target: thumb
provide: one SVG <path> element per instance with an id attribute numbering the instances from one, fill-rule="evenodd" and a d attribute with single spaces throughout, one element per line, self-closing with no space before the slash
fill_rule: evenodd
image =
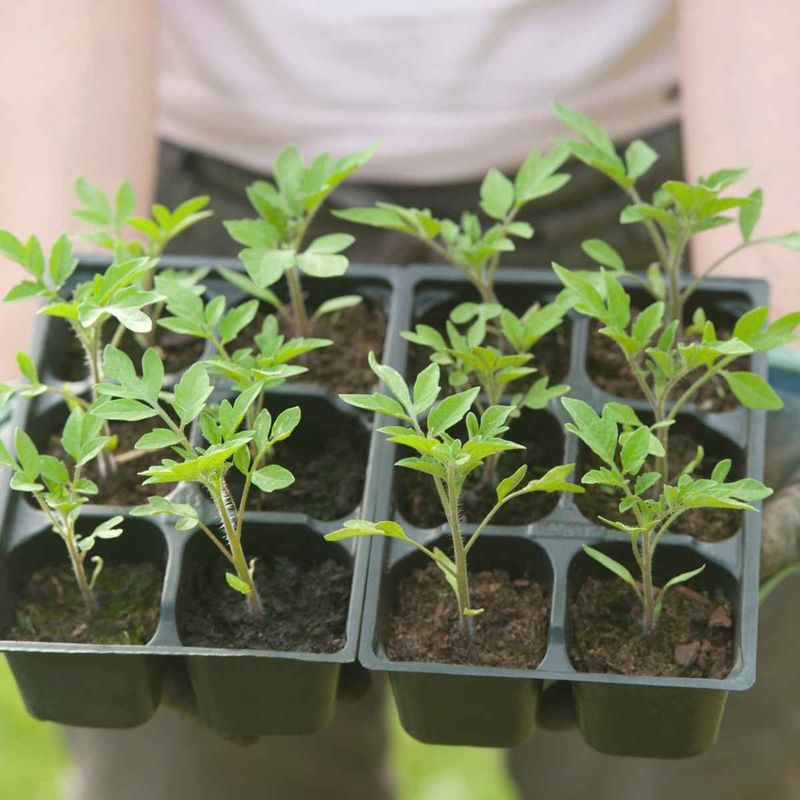
<path id="1" fill-rule="evenodd" d="M 774 575 L 800 558 L 800 481 L 786 485 L 777 491 L 764 507 L 762 533 L 761 565 L 760 572 L 762 581 Z"/>

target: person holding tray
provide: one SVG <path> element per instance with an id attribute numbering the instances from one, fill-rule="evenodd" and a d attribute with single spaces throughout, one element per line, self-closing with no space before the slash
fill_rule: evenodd
<path id="1" fill-rule="evenodd" d="M 648 177 L 652 181 L 749 164 L 751 185 L 764 187 L 767 200 L 760 228 L 767 234 L 797 228 L 800 166 L 796 143 L 800 105 L 794 102 L 800 59 L 796 40 L 800 9 L 790 2 L 724 3 L 717 0 L 568 0 L 372 0 L 322 4 L 306 0 L 257 0 L 26 1 L 1 0 L 0 228 L 41 234 L 47 244 L 70 226 L 73 181 L 80 175 L 109 191 L 127 178 L 135 185 L 143 210 L 153 198 L 171 207 L 193 195 L 209 194 L 217 219 L 189 230 L 173 253 L 234 256 L 237 248 L 218 220 L 249 216 L 244 186 L 267 174 L 281 147 L 293 142 L 305 153 L 344 153 L 377 141 L 381 149 L 354 181 L 333 194 L 332 205 L 341 208 L 383 201 L 430 208 L 435 216 L 453 216 L 473 204 L 479 179 L 490 166 L 513 171 L 528 151 L 567 133 L 550 110 L 554 99 L 595 118 L 619 143 L 644 137 L 662 157 Z M 322 734 L 241 744 L 218 738 L 175 709 L 163 708 L 142 728 L 119 732 L 67 731 L 73 759 L 67 797 L 85 800 L 209 800 L 230 796 L 367 799 L 391 798 L 381 686 L 376 684 L 361 703 L 340 703 L 335 722 Z M 763 605 L 758 682 L 753 690 L 731 696 L 720 741 L 712 752 L 691 762 L 620 761 L 591 752 L 575 732 L 542 733 L 510 754 L 510 767 L 523 796 L 618 798 L 792 798 L 798 796 L 800 631 L 793 619 L 800 583 L 789 580 Z M 774 575 L 800 557 L 800 447 L 792 434 L 800 421 L 800 359 L 794 349 L 777 357 L 771 378 L 786 400 L 784 411 L 770 416 L 767 484 L 777 489 L 764 514 L 763 578 Z M 573 179 L 563 191 L 531 205 L 537 236 L 519 245 L 507 263 L 547 265 L 552 259 L 569 264 L 584 239 L 599 237 L 616 224 L 625 199 L 615 186 L 581 165 L 571 164 Z M 797 256 L 776 247 L 732 259 L 726 273 L 770 280 L 774 315 L 800 307 Z M 359 227 L 350 260 L 401 264 L 431 259 L 426 249 L 399 235 Z M 14 356 L 29 341 L 31 305 L 4 305 L 0 326 L 0 381 L 15 376 Z M 730 230 L 705 233 L 691 256 L 706 264 L 730 247 Z M 647 265 L 648 243 L 632 231 L 618 249 L 630 265 Z M 19 280 L 14 268 L 2 264 L 0 292 Z M 547 709 L 552 725 L 569 717 L 569 705 Z M 176 686 L 171 699 L 187 710 Z"/>

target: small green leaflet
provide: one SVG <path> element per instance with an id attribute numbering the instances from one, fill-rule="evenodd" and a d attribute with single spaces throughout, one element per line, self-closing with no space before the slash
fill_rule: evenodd
<path id="1" fill-rule="evenodd" d="M 249 584 L 241 578 L 232 573 L 226 572 L 226 580 L 229 586 L 236 591 L 246 596 L 249 596 L 251 590 Z"/>
<path id="2" fill-rule="evenodd" d="M 583 545 L 583 551 L 590 557 L 599 563 L 628 584 L 639 594 L 639 590 L 635 580 L 629 570 L 620 563 L 601 552 L 587 545 Z"/>

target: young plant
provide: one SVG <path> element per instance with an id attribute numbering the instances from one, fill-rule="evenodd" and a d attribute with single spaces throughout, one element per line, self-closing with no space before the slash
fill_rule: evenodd
<path id="1" fill-rule="evenodd" d="M 447 341 L 436 329 L 424 324 L 418 325 L 414 332 L 402 332 L 402 336 L 411 342 L 431 349 L 431 361 L 447 369 L 449 386 L 459 388 L 467 386 L 480 388 L 489 406 L 501 405 L 510 385 L 537 372 L 529 363 L 534 356 L 529 351 L 542 335 L 562 322 L 563 314 L 555 303 L 542 309 L 534 306 L 520 319 L 498 304 L 480 304 L 465 302 L 454 308 L 446 325 Z M 537 379 L 526 391 L 515 393 L 510 399 L 510 418 L 518 417 L 522 408 L 537 409 L 545 408 L 551 399 L 565 394 L 570 388 L 565 385 L 549 386 L 547 375 Z M 492 487 L 497 481 L 497 467 L 499 458 L 495 455 L 484 460 L 482 483 Z M 510 353 L 486 341 L 488 333 L 501 345 L 527 345 L 527 351 Z M 481 413 L 484 407 L 479 395 L 475 399 L 475 408 Z M 466 324 L 470 327 L 462 333 L 457 326 Z M 507 327 L 512 336 L 503 339 Z M 496 328 L 497 320 L 501 320 L 502 330 Z"/>
<path id="2" fill-rule="evenodd" d="M 554 263 L 553 268 L 570 294 L 576 310 L 598 320 L 603 326 L 600 331 L 619 347 L 653 413 L 656 431 L 664 453 L 657 454 L 657 471 L 660 475 L 659 489 L 672 478 L 667 471 L 669 428 L 683 409 L 706 383 L 719 375 L 741 403 L 751 409 L 778 410 L 783 404 L 779 396 L 759 375 L 748 371 L 728 369 L 739 358 L 787 344 L 795 340 L 795 330 L 800 324 L 800 312 L 790 313 L 769 324 L 767 307 L 753 308 L 737 321 L 730 339 L 718 340 L 713 322 L 700 319 L 700 341 L 685 343 L 678 338 L 678 320 L 667 321 L 664 301 L 655 301 L 633 319 L 631 313 L 631 299 L 615 275 L 601 270 L 600 281 L 593 280 L 584 273 L 572 272 Z M 615 403 L 614 408 L 626 408 Z"/>
<path id="3" fill-rule="evenodd" d="M 435 218 L 428 209 L 407 208 L 382 202 L 373 208 L 356 208 L 333 212 L 336 217 L 356 223 L 403 232 L 423 241 L 438 255 L 458 268 L 478 291 L 484 303 L 496 303 L 495 275 L 503 252 L 515 249 L 512 237 L 530 239 L 535 232 L 530 224 L 516 219 L 524 207 L 533 200 L 554 193 L 569 181 L 569 175 L 557 172 L 569 156 L 569 148 L 560 146 L 543 156 L 535 151 L 531 152 L 512 180 L 496 169 L 489 170 L 480 186 L 480 208 L 494 223 L 484 229 L 476 213 L 464 212 L 459 221 Z"/>
<path id="4" fill-rule="evenodd" d="M 82 237 L 96 245 L 112 252 L 114 258 L 119 260 L 137 257 L 159 258 L 169 243 L 188 228 L 213 215 L 212 211 L 207 208 L 210 197 L 198 196 L 185 201 L 171 211 L 162 204 L 152 204 L 150 217 L 135 216 L 137 200 L 133 186 L 127 181 L 119 186 L 113 200 L 98 187 L 91 184 L 82 178 L 78 178 L 75 187 L 76 194 L 83 206 L 72 213 L 75 218 L 88 224 L 93 229 Z"/>
<path id="5" fill-rule="evenodd" d="M 277 318 L 271 314 L 264 318 L 261 331 L 254 336 L 249 346 L 232 350 L 230 346 L 245 327 L 253 321 L 258 309 L 258 301 L 254 298 L 226 311 L 227 302 L 224 295 L 218 295 L 205 304 L 192 287 L 174 284 L 167 287 L 166 311 L 171 315 L 160 319 L 157 324 L 169 330 L 197 337 L 210 342 L 215 352 L 204 360 L 209 373 L 232 381 L 234 391 L 242 393 L 256 385 L 260 386 L 260 393 L 248 409 L 246 419 L 247 427 L 252 428 L 263 406 L 265 392 L 292 377 L 307 372 L 307 367 L 289 363 L 313 350 L 331 345 L 332 340 L 316 338 L 296 338 L 288 340 L 280 333 Z"/>
<path id="6" fill-rule="evenodd" d="M 582 488 L 566 481 L 574 464 L 555 467 L 540 478 L 523 484 L 527 470 L 524 465 L 496 487 L 496 503 L 471 535 L 466 536 L 460 516 L 460 500 L 465 481 L 487 459 L 523 447 L 502 437 L 508 430 L 506 423 L 513 408 L 509 406 L 488 406 L 479 418 L 470 410 L 479 391 L 477 387 L 447 397 L 436 403 L 441 390 L 439 365 L 433 362 L 417 376 L 412 389 L 408 387 L 400 374 L 391 367 L 379 364 L 370 353 L 370 366 L 393 396 L 378 394 L 340 395 L 350 405 L 390 416 L 402 423 L 381 428 L 391 442 L 411 448 L 417 454 L 397 461 L 397 466 L 422 472 L 431 476 L 451 534 L 453 559 L 438 548 L 431 550 L 406 535 L 399 524 L 391 520 L 376 522 L 358 519 L 347 522 L 342 528 L 327 535 L 326 540 L 335 541 L 356 536 L 382 535 L 400 539 L 420 550 L 436 564 L 456 596 L 462 626 L 469 630 L 468 620 L 484 610 L 472 607 L 469 587 L 468 554 L 486 527 L 504 505 L 518 497 L 536 491 L 554 492 L 558 491 L 581 492 Z M 466 439 L 457 439 L 447 432 L 463 421 L 466 426 Z M 419 419 L 428 412 L 424 422 Z"/>
<path id="7" fill-rule="evenodd" d="M 642 223 L 653 244 L 656 261 L 649 266 L 646 280 L 635 273 L 628 273 L 620 255 L 604 241 L 595 239 L 583 242 L 583 250 L 601 266 L 627 274 L 646 288 L 653 297 L 666 302 L 666 317 L 669 322 L 677 321 L 680 334 L 686 303 L 705 279 L 727 260 L 743 250 L 766 243 L 776 243 L 793 250 L 800 250 L 800 231 L 778 236 L 752 238 L 761 213 L 763 201 L 763 190 L 757 189 L 746 196 L 722 196 L 727 189 L 746 174 L 746 169 L 722 169 L 693 183 L 671 180 L 664 182 L 647 202 L 641 197 L 636 182 L 648 172 L 659 155 L 642 140 L 635 140 L 627 148 L 622 158 L 609 137 L 593 120 L 556 103 L 555 112 L 581 139 L 566 143 L 571 152 L 584 163 L 604 174 L 624 191 L 632 203 L 622 211 L 620 221 L 624 224 Z M 727 225 L 737 221 L 742 241 L 709 265 L 705 266 L 691 282 L 682 288 L 680 278 L 691 238 L 706 230 Z"/>
<path id="8" fill-rule="evenodd" d="M 40 454 L 31 438 L 21 428 L 15 431 L 13 456 L 0 441 L 0 466 L 9 467 L 12 471 L 10 486 L 14 490 L 30 494 L 49 521 L 53 532 L 60 536 L 67 549 L 73 572 L 89 617 L 97 614 L 98 606 L 92 591 L 103 566 L 103 559 L 99 555 L 91 558 L 94 567 L 91 577 L 87 578 L 85 562 L 97 539 L 117 538 L 123 532 L 119 526 L 123 518 L 115 516 L 101 523 L 88 536 L 81 536 L 76 529 L 82 505 L 98 492 L 97 485 L 81 475 L 83 467 L 97 457 L 107 445 L 109 440 L 102 432 L 103 419 L 74 407 L 65 424 L 61 440 L 62 446 L 72 462 L 68 462 L 46 454 Z"/>
<path id="9" fill-rule="evenodd" d="M 360 296 L 349 295 L 330 299 L 319 307 L 313 317 L 309 317 L 301 281 L 300 272 L 312 278 L 338 277 L 346 272 L 349 262 L 343 253 L 355 240 L 349 234 L 335 233 L 322 236 L 305 245 L 308 228 L 325 200 L 346 178 L 368 161 L 374 152 L 374 147 L 335 160 L 327 153 L 319 156 L 307 167 L 296 148 L 290 146 L 279 155 L 273 166 L 274 182 L 257 181 L 247 188 L 247 195 L 259 218 L 226 221 L 225 225 L 232 238 L 246 248 L 238 254 L 247 272 L 248 279 L 230 270 L 219 270 L 225 278 L 290 316 L 297 337 L 307 338 L 311 335 L 313 322 L 321 316 L 358 304 L 361 300 Z M 276 295 L 267 289 L 285 275 L 290 295 L 290 308 L 285 308 Z"/>
<path id="10" fill-rule="evenodd" d="M 446 324 L 447 339 L 436 328 L 423 324 L 417 325 L 414 331 L 400 333 L 408 341 L 431 350 L 430 359 L 446 369 L 450 387 L 478 386 L 485 395 L 489 405 L 500 405 L 509 385 L 538 371 L 529 365 L 533 358 L 532 349 L 544 335 L 557 327 L 563 321 L 565 310 L 561 303 L 555 302 L 543 307 L 534 304 L 521 318 L 496 303 L 489 304 L 466 302 L 460 304 L 453 309 Z M 567 392 L 570 388 L 565 385 L 548 386 L 547 376 L 537 379 L 528 391 L 514 396 L 511 403 L 514 409 L 511 416 L 516 416 L 522 407 L 537 409 L 544 408 L 549 400 Z M 499 347 L 486 341 L 490 334 L 500 338 Z M 458 330 L 462 325 L 468 325 L 466 331 Z"/>
<path id="11" fill-rule="evenodd" d="M 73 331 L 83 351 L 89 370 L 92 401 L 97 399 L 96 386 L 103 381 L 102 352 L 106 322 L 114 318 L 122 329 L 137 333 L 150 332 L 153 322 L 144 309 L 164 298 L 155 291 L 141 289 L 138 281 L 152 269 L 153 261 L 147 258 L 134 258 L 112 263 L 104 272 L 95 274 L 91 279 L 77 285 L 69 292 L 68 283 L 77 266 L 69 240 L 65 234 L 57 240 L 46 262 L 39 240 L 33 235 L 25 244 L 8 232 L 0 232 L 0 252 L 24 268 L 30 277 L 13 287 L 5 297 L 5 301 L 14 301 L 31 297 L 41 298 L 44 302 L 38 313 L 64 319 Z M 16 389 L 32 394 L 50 391 L 63 397 L 74 405 L 86 405 L 65 387 L 51 387 L 41 383 L 29 358 L 22 354 L 17 359 L 27 383 L 18 385 Z M 113 472 L 114 465 L 107 451 L 99 455 L 99 464 L 104 475 Z M 16 387 L 4 386 L 1 393 L 7 398 Z"/>
<path id="12" fill-rule="evenodd" d="M 682 514 L 690 509 L 715 508 L 755 510 L 750 504 L 770 496 L 771 490 L 752 477 L 726 483 L 731 466 L 731 460 L 720 461 L 708 479 L 694 479 L 685 471 L 674 484 L 661 484 L 662 474 L 647 469 L 648 456 L 664 457 L 664 450 L 650 426 L 621 427 L 618 423 L 618 410 L 607 405 L 599 416 L 585 401 L 562 397 L 562 403 L 574 421 L 565 428 L 578 437 L 602 461 L 602 466 L 588 471 L 580 478 L 583 485 L 597 484 L 622 493 L 619 511 L 633 513 L 635 524 L 603 519 L 609 525 L 630 535 L 633 557 L 640 573 L 638 581 L 626 567 L 602 552 L 585 545 L 583 550 L 591 557 L 631 586 L 642 604 L 642 625 L 645 633 L 651 633 L 657 625 L 667 590 L 696 576 L 705 566 L 674 576 L 659 589 L 653 584 L 653 566 L 656 549 L 662 537 Z M 653 496 L 652 489 L 661 486 Z"/>
<path id="13" fill-rule="evenodd" d="M 260 384 L 253 385 L 230 401 L 224 400 L 214 409 L 208 403 L 212 388 L 205 365 L 199 362 L 189 368 L 175 387 L 170 401 L 165 399 L 163 366 L 155 349 L 148 349 L 142 360 L 141 377 L 137 374 L 131 358 L 110 345 L 104 352 L 104 369 L 107 381 L 97 388 L 104 400 L 97 405 L 95 413 L 102 418 L 129 421 L 159 418 L 163 424 L 142 436 L 134 447 L 143 451 L 171 448 L 174 456 L 142 472 L 146 484 L 193 482 L 200 484 L 209 495 L 220 518 L 224 536 L 223 540 L 203 522 L 194 506 L 159 497 L 150 497 L 147 504 L 134 508 L 132 514 L 139 516 L 171 515 L 179 518 L 175 526 L 180 530 L 202 529 L 233 569 L 225 575 L 230 587 L 246 596 L 252 617 L 261 618 L 263 609 L 253 578 L 256 559 L 246 560 L 242 544 L 244 514 L 250 492 L 254 486 L 261 491 L 270 492 L 285 488 L 295 482 L 292 473 L 277 464 L 264 464 L 276 444 L 288 438 L 300 420 L 300 408 L 287 408 L 273 421 L 269 411 L 262 409 L 255 418 L 252 428 L 243 428 L 248 410 L 263 390 Z M 235 468 L 245 479 L 238 505 L 233 501 L 226 475 Z M 197 419 L 206 444 L 194 444 L 188 429 Z"/>
<path id="14" fill-rule="evenodd" d="M 113 199 L 99 188 L 80 178 L 76 182 L 75 191 L 83 206 L 73 213 L 74 217 L 88 224 L 92 230 L 82 238 L 111 252 L 115 260 L 119 261 L 143 256 L 152 259 L 150 269 L 139 278 L 139 285 L 146 290 L 155 288 L 160 291 L 159 283 L 163 280 L 176 281 L 185 285 L 195 285 L 207 274 L 207 270 L 166 270 L 157 276 L 155 269 L 158 260 L 169 243 L 184 231 L 214 214 L 208 207 L 209 196 L 197 196 L 181 203 L 172 212 L 162 204 L 152 204 L 150 217 L 140 217 L 135 215 L 137 201 L 134 189 L 129 182 L 121 183 Z M 141 333 L 145 347 L 155 345 L 154 330 Z M 159 302 L 150 307 L 150 315 L 154 321 L 159 319 L 162 308 Z M 121 324 L 111 342 L 117 346 L 124 332 Z"/>

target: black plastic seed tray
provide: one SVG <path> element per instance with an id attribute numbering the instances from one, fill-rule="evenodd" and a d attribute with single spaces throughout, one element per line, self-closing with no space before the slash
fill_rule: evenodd
<path id="1" fill-rule="evenodd" d="M 123 537 L 101 544 L 100 554 L 111 561 L 153 561 L 165 571 L 157 632 L 145 646 L 72 644 L 0 641 L 29 711 L 36 717 L 70 725 L 101 727 L 128 727 L 144 723 L 159 705 L 167 671 L 188 671 L 199 715 L 212 727 L 229 735 L 296 734 L 314 731 L 326 723 L 334 713 L 340 669 L 356 662 L 369 543 L 363 540 L 327 544 L 322 536 L 340 526 L 341 520 L 320 520 L 298 512 L 246 512 L 245 552 L 258 555 L 271 554 L 329 557 L 352 567 L 353 576 L 344 647 L 335 653 L 286 652 L 188 647 L 182 644 L 177 612 L 188 597 L 191 570 L 196 565 L 215 551 L 200 531 L 186 533 L 175 530 L 168 518 L 134 518 L 125 507 L 87 505 L 81 517 L 87 527 L 120 512 L 125 516 Z M 7 628 L 14 616 L 15 595 L 22 580 L 46 563 L 67 561 L 62 541 L 50 530 L 44 514 L 30 505 L 21 494 L 10 490 L 7 478 L 0 485 L 0 630 Z M 359 501 L 341 518 L 386 516 L 378 490 L 382 471 L 374 466 L 381 441 L 372 431 L 372 420 L 318 387 L 308 385 L 286 385 L 268 395 L 267 406 L 277 409 L 296 404 L 305 412 L 296 436 L 322 414 L 328 427 L 346 423 L 358 430 L 353 446 L 367 448 L 367 474 L 352 477 L 365 482 Z M 406 273 L 387 267 L 353 266 L 347 277 L 326 285 L 325 291 L 367 292 L 385 307 L 388 319 L 385 352 L 391 359 L 399 337 L 397 306 Z M 12 425 L 25 428 L 41 445 L 67 414 L 59 398 L 48 395 L 18 402 L 14 410 Z M 31 355 L 44 379 L 51 378 L 63 353 L 63 329 L 56 320 L 43 316 L 37 319 Z M 178 485 L 172 495 L 197 506 L 208 525 L 217 525 L 213 507 L 195 486 Z M 238 261 L 164 258 L 162 268 L 186 268 L 204 265 L 237 268 Z M 88 259 L 79 266 L 77 281 L 108 264 L 100 259 Z M 223 283 L 210 275 L 206 281 L 210 292 L 221 291 Z M 78 381 L 71 389 L 86 393 L 89 383 Z"/>
<path id="2" fill-rule="evenodd" d="M 498 566 L 542 580 L 551 592 L 549 646 L 538 669 L 525 670 L 391 661 L 381 643 L 382 624 L 392 607 L 394 587 L 401 576 L 424 562 L 418 551 L 396 539 L 375 538 L 372 544 L 359 658 L 367 669 L 388 671 L 404 728 L 418 739 L 431 743 L 500 746 L 515 746 L 534 732 L 542 681 L 568 681 L 573 685 L 580 730 L 588 743 L 602 752 L 619 755 L 678 758 L 706 751 L 716 738 L 728 690 L 746 690 L 755 680 L 760 534 L 760 515 L 748 511 L 736 535 L 715 544 L 672 532 L 664 536 L 657 555 L 655 580 L 707 563 L 706 571 L 692 583 L 696 586 L 722 587 L 735 607 L 735 664 L 724 680 L 642 677 L 578 672 L 567 654 L 571 635 L 567 604 L 580 578 L 590 571 L 600 575 L 603 569 L 582 553 L 583 543 L 612 553 L 619 559 L 631 558 L 627 535 L 594 523 L 582 515 L 573 495 L 564 494 L 547 516 L 524 526 L 490 525 L 471 554 L 471 568 Z M 683 416 L 725 443 L 745 475 L 763 478 L 765 413 L 741 408 L 725 413 L 703 413 L 689 406 Z M 412 295 L 397 323 L 402 330 L 412 329 L 422 314 L 441 304 L 448 309 L 460 301 L 478 299 L 471 287 L 451 267 L 421 266 L 411 269 Z M 767 287 L 763 281 L 709 280 L 697 297 L 711 317 L 735 315 L 767 302 Z M 571 396 L 586 400 L 597 410 L 614 398 L 593 383 L 585 367 L 590 320 L 570 313 L 570 361 L 565 382 L 571 386 Z M 552 299 L 561 286 L 549 270 L 499 271 L 497 291 L 502 303 L 526 306 L 535 301 Z M 431 529 L 419 529 L 395 512 L 408 534 L 429 547 L 439 540 L 446 547 L 449 535 L 444 525 Z M 553 427 L 562 431 L 569 418 L 558 400 L 546 410 Z M 559 463 L 578 461 L 578 443 L 574 436 L 565 437 Z M 392 481 L 380 481 L 376 508 L 391 504 Z M 753 355 L 750 369 L 766 379 L 766 355 Z M 384 442 L 381 462 L 394 459 L 393 445 Z M 402 342 L 396 367 L 403 368 L 408 347 Z M 629 401 L 639 411 L 647 410 L 644 401 Z M 476 526 L 465 525 L 466 534 Z"/>

